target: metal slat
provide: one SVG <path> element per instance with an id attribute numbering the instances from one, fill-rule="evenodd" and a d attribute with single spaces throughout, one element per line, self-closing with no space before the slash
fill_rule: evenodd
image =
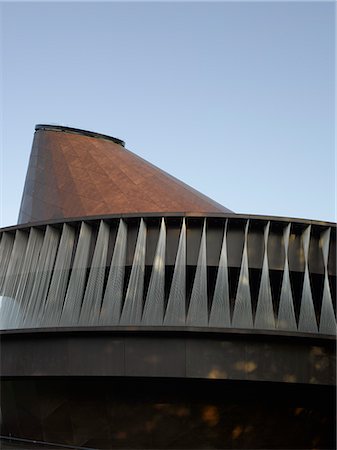
<path id="1" fill-rule="evenodd" d="M 289 331 L 296 331 L 297 327 L 294 309 L 293 298 L 290 281 L 289 267 L 288 258 L 288 254 L 289 240 L 291 224 L 289 223 L 284 229 L 283 233 L 283 237 L 285 254 L 285 259 L 283 275 L 280 298 L 277 321 L 277 328 L 282 330 Z"/>
<path id="2" fill-rule="evenodd" d="M 230 313 L 229 294 L 228 271 L 227 244 L 227 234 L 228 220 L 226 220 L 220 257 L 217 276 L 211 309 L 209 322 L 209 326 L 218 327 L 230 327 Z"/>
<path id="3" fill-rule="evenodd" d="M 44 233 L 40 230 L 31 227 L 26 251 L 20 279 L 16 296 L 17 305 L 20 311 L 17 315 L 15 325 L 17 328 L 24 327 L 29 305 L 29 301 L 34 284 L 37 271 L 37 267 L 41 249 L 43 244 Z"/>
<path id="4" fill-rule="evenodd" d="M 164 218 L 162 218 L 156 251 L 153 264 L 150 281 L 143 312 L 142 321 L 142 325 L 162 325 L 164 314 L 164 295 L 165 273 L 165 261 L 166 239 L 166 228 Z"/>
<path id="5" fill-rule="evenodd" d="M 83 222 L 82 222 L 73 265 L 65 300 L 61 316 L 60 323 L 61 326 L 74 326 L 78 325 L 82 301 L 85 288 L 85 283 L 88 266 L 89 251 L 92 234 L 92 230 L 90 226 Z"/>
<path id="6" fill-rule="evenodd" d="M 186 304 L 185 306 L 186 298 L 186 228 L 185 219 L 184 217 L 182 224 L 178 247 L 173 276 L 168 301 L 164 321 L 164 325 L 185 325 Z"/>
<path id="7" fill-rule="evenodd" d="M 113 254 L 110 268 L 106 287 L 101 308 L 99 321 L 101 325 L 118 325 L 120 318 L 123 296 L 123 287 L 125 272 L 126 251 L 127 237 L 127 228 L 125 223 L 121 218 L 119 225 Z"/>
<path id="8" fill-rule="evenodd" d="M 2 289 L 5 279 L 7 270 L 9 265 L 11 254 L 13 248 L 14 242 L 14 238 L 13 234 L 7 232 L 3 232 L 2 235 L 0 245 L 0 295 L 2 295 Z"/>
<path id="9" fill-rule="evenodd" d="M 258 299 L 255 317 L 254 327 L 258 329 L 275 329 L 275 321 L 272 298 L 270 284 L 269 274 L 268 253 L 268 239 L 270 226 L 270 222 L 268 222 L 265 228 L 264 235 L 264 254 L 263 263 L 260 286 Z"/>
<path id="10" fill-rule="evenodd" d="M 9 263 L 1 293 L 1 308 L 0 323 L 2 329 L 9 328 L 15 328 L 15 324 L 17 323 L 17 315 L 20 313 L 16 298 L 16 295 L 22 273 L 22 268 L 26 251 L 28 239 L 28 234 L 20 230 L 16 230 L 13 247 Z"/>
<path id="11" fill-rule="evenodd" d="M 99 323 L 99 319 L 103 293 L 103 288 L 106 265 L 108 247 L 109 237 L 109 226 L 103 221 L 101 221 L 90 270 L 80 314 L 79 323 L 81 325 L 94 325 Z"/>
<path id="12" fill-rule="evenodd" d="M 253 324 L 252 309 L 249 282 L 248 260 L 247 245 L 248 235 L 249 219 L 246 224 L 245 233 L 245 238 L 241 266 L 239 279 L 234 308 L 232 323 L 232 327 L 237 328 L 253 328 Z"/>
<path id="13" fill-rule="evenodd" d="M 326 231 L 322 233 L 321 240 L 322 251 L 323 255 L 324 267 L 324 282 L 322 302 L 319 330 L 320 333 L 327 334 L 336 335 L 336 323 L 329 282 L 328 275 L 328 264 L 329 248 L 331 232 L 330 226 Z"/>
<path id="14" fill-rule="evenodd" d="M 204 223 L 200 245 L 196 271 L 187 315 L 186 324 L 190 326 L 208 326 L 208 307 L 207 284 L 207 273 L 206 250 L 206 221 L 204 218 Z"/>
<path id="15" fill-rule="evenodd" d="M 299 321 L 298 327 L 299 331 L 304 332 L 317 333 L 318 330 L 315 311 L 313 302 L 309 275 L 308 260 L 310 237 L 311 229 L 311 225 L 307 227 L 302 236 L 303 245 L 304 249 L 305 267 L 304 279 L 303 284 L 301 302 Z"/>
<path id="16" fill-rule="evenodd" d="M 25 319 L 25 327 L 34 327 L 40 325 L 41 317 L 45 302 L 54 264 L 59 240 L 59 234 L 58 230 L 54 229 L 51 226 L 47 226 L 44 237 L 35 274 L 33 287 L 28 301 Z"/>
<path id="17" fill-rule="evenodd" d="M 42 316 L 41 322 L 43 326 L 58 326 L 62 312 L 63 305 L 65 300 L 67 285 L 70 273 L 70 268 L 71 260 L 75 239 L 75 229 L 64 223 L 60 241 L 56 258 L 55 265 L 52 276 L 50 286 Z"/>
<path id="18" fill-rule="evenodd" d="M 120 321 L 120 325 L 136 325 L 140 324 L 142 315 L 143 290 L 144 284 L 145 262 L 146 236 L 146 226 L 143 219 L 141 219 L 138 234 L 135 252 L 131 272 Z"/>

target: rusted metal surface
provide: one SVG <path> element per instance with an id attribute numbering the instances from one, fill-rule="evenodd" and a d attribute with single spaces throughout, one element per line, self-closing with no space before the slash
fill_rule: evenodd
<path id="1" fill-rule="evenodd" d="M 192 188 L 122 147 L 123 142 L 106 136 L 59 127 L 38 126 L 35 134 L 19 215 L 18 223 L 26 223 L 47 220 L 120 213 L 155 212 L 168 212 L 225 213 L 230 211 Z"/>

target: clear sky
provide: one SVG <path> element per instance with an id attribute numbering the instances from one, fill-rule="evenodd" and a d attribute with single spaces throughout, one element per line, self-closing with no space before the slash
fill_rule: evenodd
<path id="1" fill-rule="evenodd" d="M 16 224 L 35 123 L 50 123 L 82 128 L 125 139 L 127 148 L 238 213 L 275 215 L 335 221 L 335 1 L 308 2 L 237 2 L 123 2 L 35 2 L 1 2 L 1 88 L 2 161 L 1 174 L 1 226 Z"/>

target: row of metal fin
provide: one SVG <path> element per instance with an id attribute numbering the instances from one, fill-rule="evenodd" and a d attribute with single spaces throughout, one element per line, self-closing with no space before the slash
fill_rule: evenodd
<path id="1" fill-rule="evenodd" d="M 207 282 L 206 241 L 206 220 L 203 226 L 196 270 L 188 308 L 186 306 L 186 223 L 182 222 L 174 270 L 167 301 L 165 301 L 165 278 L 166 224 L 162 218 L 148 289 L 144 302 L 143 295 L 145 271 L 145 257 L 147 232 L 144 220 L 140 222 L 131 271 L 126 290 L 124 284 L 127 243 L 127 226 L 121 218 L 119 225 L 110 267 L 106 269 L 110 229 L 109 224 L 101 220 L 89 272 L 87 276 L 92 228 L 87 223 L 82 222 L 78 239 L 74 228 L 65 223 L 61 231 L 49 225 L 45 231 L 32 227 L 29 233 L 19 230 L 12 234 L 4 231 L 0 245 L 0 269 L 1 329 L 16 328 L 101 325 L 107 326 L 122 325 L 220 327 L 294 331 L 329 334 L 336 334 L 336 323 L 327 270 L 331 228 L 326 229 L 321 236 L 325 274 L 320 319 L 317 324 L 309 277 L 308 258 L 311 225 L 307 227 L 302 236 L 305 261 L 303 288 L 298 321 L 296 320 L 288 266 L 289 223 L 284 229 L 285 262 L 278 311 L 274 311 L 270 285 L 267 248 L 270 223 L 265 226 L 263 266 L 256 310 L 253 316 L 249 279 L 247 247 L 248 221 L 245 230 L 245 238 L 238 284 L 232 315 L 230 308 L 226 237 L 227 221 L 225 227 L 213 298 L 209 309 Z"/>

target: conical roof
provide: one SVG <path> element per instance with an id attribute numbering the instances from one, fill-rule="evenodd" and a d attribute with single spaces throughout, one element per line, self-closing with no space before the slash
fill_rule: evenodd
<path id="1" fill-rule="evenodd" d="M 229 213 L 231 211 L 124 148 L 124 142 L 115 138 L 91 132 L 65 127 L 46 125 L 37 125 L 33 142 L 29 165 L 22 198 L 18 222 L 23 223 L 67 218 L 114 214 L 149 212 L 157 213 L 162 212 Z"/>

